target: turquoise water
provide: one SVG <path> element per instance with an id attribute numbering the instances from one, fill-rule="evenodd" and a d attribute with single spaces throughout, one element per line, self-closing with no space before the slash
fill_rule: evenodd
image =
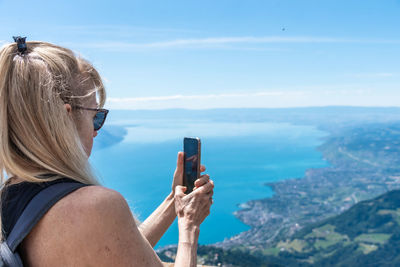
<path id="1" fill-rule="evenodd" d="M 322 143 L 321 138 L 327 134 L 312 127 L 306 126 L 296 126 L 284 123 L 228 123 L 206 122 L 198 123 L 149 120 L 126 124 L 128 133 L 123 141 L 110 147 L 94 150 L 91 160 L 100 175 L 104 185 L 121 192 L 128 202 L 136 216 L 142 221 L 158 206 L 171 190 L 172 177 L 176 163 L 176 153 L 182 149 L 182 140 L 184 136 L 199 136 L 202 140 L 202 164 L 206 165 L 207 171 L 215 182 L 214 201 L 210 215 L 201 226 L 200 244 L 216 243 L 250 228 L 234 217 L 233 212 L 238 209 L 238 205 L 249 200 L 269 197 L 273 194 L 272 190 L 263 183 L 292 178 L 300 178 L 308 168 L 317 168 L 327 166 L 321 155 L 315 148 Z M 176 221 L 160 241 L 158 246 L 177 243 L 178 237 Z"/>

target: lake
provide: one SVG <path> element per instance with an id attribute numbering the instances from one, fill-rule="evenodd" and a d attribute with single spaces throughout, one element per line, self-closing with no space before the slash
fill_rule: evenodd
<path id="1" fill-rule="evenodd" d="M 153 118 L 144 120 L 108 120 L 108 127 L 121 126 L 126 127 L 127 133 L 122 142 L 103 148 L 95 148 L 92 154 L 91 161 L 104 185 L 120 192 L 127 200 L 134 213 L 140 220 L 144 220 L 163 200 L 170 193 L 173 173 L 176 165 L 177 152 L 182 150 L 183 136 L 199 136 L 202 142 L 202 164 L 206 165 L 208 173 L 215 182 L 214 201 L 210 215 L 201 226 L 199 244 L 208 244 L 218 242 L 250 228 L 241 222 L 232 214 L 239 209 L 238 205 L 250 200 L 271 197 L 274 192 L 264 183 L 293 178 L 301 178 L 307 169 L 324 167 L 328 165 L 322 158 L 321 153 L 316 150 L 326 133 L 310 126 L 302 126 L 285 123 L 270 123 L 254 122 L 244 123 L 205 121 L 195 123 L 189 120 L 171 120 Z M 157 247 L 178 243 L 178 231 L 176 221 L 160 241 Z"/>

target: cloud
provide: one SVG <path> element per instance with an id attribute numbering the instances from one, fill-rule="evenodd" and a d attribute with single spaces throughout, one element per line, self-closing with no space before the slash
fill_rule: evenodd
<path id="1" fill-rule="evenodd" d="M 285 94 L 282 92 L 260 92 L 256 93 L 243 93 L 221 94 L 217 94 L 195 95 L 179 95 L 163 96 L 145 97 L 123 98 L 109 98 L 108 101 L 112 103 L 130 103 L 145 102 L 162 101 L 181 100 L 185 101 L 186 100 L 204 100 L 211 99 L 228 98 L 232 98 L 258 96 L 275 96 Z"/>
<path id="2" fill-rule="evenodd" d="M 290 97 L 294 98 L 299 97 L 307 93 L 302 91 L 291 92 L 277 91 L 260 91 L 262 92 L 242 93 L 205 94 L 203 95 L 180 95 L 160 96 L 142 97 L 120 98 L 115 98 L 111 97 L 107 99 L 107 107 L 114 109 L 156 109 L 177 108 L 202 109 L 207 108 L 230 107 L 244 107 L 247 105 L 261 105 L 260 101 L 268 105 L 272 105 L 274 104 L 269 102 L 274 99 L 286 99 Z"/>
<path id="3" fill-rule="evenodd" d="M 246 93 L 233 93 L 215 94 L 193 95 L 181 95 L 159 96 L 144 97 L 116 98 L 110 97 L 107 101 L 107 107 L 114 109 L 156 109 L 179 108 L 199 109 L 229 107 L 257 107 L 266 106 L 277 107 L 283 103 L 291 102 L 291 99 L 300 99 L 305 97 L 310 92 L 298 90 L 300 91 L 265 91 Z"/>
<path id="4" fill-rule="evenodd" d="M 146 49 L 160 49 L 183 48 L 216 48 L 220 47 L 224 48 L 228 45 L 240 46 L 245 44 L 249 45 L 272 44 L 300 44 L 298 43 L 309 44 L 336 43 L 366 43 L 389 44 L 400 44 L 400 40 L 378 40 L 356 39 L 325 37 L 297 36 L 288 37 L 272 36 L 257 37 L 247 36 L 237 37 L 218 37 L 200 38 L 178 39 L 165 41 L 141 43 L 139 42 L 134 42 L 126 41 L 128 42 L 101 41 L 93 43 L 87 43 L 73 44 L 81 47 L 96 48 L 110 50 L 125 50 L 123 51 Z"/>
<path id="5" fill-rule="evenodd" d="M 86 47 L 113 50 L 142 49 L 157 49 L 180 48 L 198 48 L 221 47 L 228 45 L 234 45 L 251 44 L 255 45 L 262 44 L 293 44 L 304 43 L 308 44 L 323 43 L 370 43 L 393 44 L 399 44 L 400 40 L 378 40 L 356 39 L 325 37 L 297 36 L 290 37 L 268 36 L 261 37 L 244 36 L 240 37 L 219 37 L 197 38 L 179 39 L 164 41 L 142 43 L 138 42 L 117 42 L 101 41 L 94 43 L 82 43 L 78 45 L 81 47 Z"/>
<path id="6" fill-rule="evenodd" d="M 303 36 L 291 37 L 268 36 L 262 37 L 256 37 L 246 36 L 244 37 L 218 37 L 202 38 L 182 39 L 178 39 L 166 41 L 142 43 L 132 42 L 107 42 L 85 43 L 80 44 L 80 46 L 107 49 L 114 49 L 118 50 L 123 49 L 139 49 L 172 48 L 180 48 L 185 47 L 189 48 L 204 47 L 214 47 L 224 45 L 256 44 L 290 43 L 347 43 L 370 42 L 379 42 L 376 40 L 363 40 L 339 38 L 323 37 L 301 37 Z"/>
<path id="7" fill-rule="evenodd" d="M 250 43 L 254 44 L 261 43 L 305 43 L 338 42 L 342 42 L 345 40 L 330 38 L 324 38 L 302 37 L 219 37 L 215 38 L 189 39 L 181 39 L 169 41 L 148 43 L 142 45 L 142 46 L 152 48 L 152 47 L 156 48 L 159 47 L 163 48 L 174 47 L 189 46 L 208 45 L 231 44 Z M 141 45 L 139 44 L 131 44 L 134 45 Z"/>
<path id="8" fill-rule="evenodd" d="M 159 109 L 182 108 L 191 109 L 230 108 L 277 108 L 300 107 L 341 105 L 346 106 L 399 106 L 398 97 L 394 97 L 392 89 L 382 90 L 377 88 L 353 89 L 344 88 L 337 89 L 307 89 L 291 91 L 286 90 L 264 91 L 245 93 L 205 94 L 203 95 L 181 95 L 159 96 L 141 97 L 119 98 L 110 97 L 107 101 L 107 107 L 111 109 L 128 109 L 132 110 L 139 109 L 148 109 L 152 110 Z"/>

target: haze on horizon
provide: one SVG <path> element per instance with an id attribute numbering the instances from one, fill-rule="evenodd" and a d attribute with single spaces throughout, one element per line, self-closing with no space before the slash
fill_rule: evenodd
<path id="1" fill-rule="evenodd" d="M 400 16 L 400 0 L 376 1 L 372 0 L 302 1 L 291 0 L 249 1 L 228 0 L 214 1 L 113 1 L 78 1 L 58 2 L 46 0 L 32 1 L 20 0 L 17 7 L 12 0 L 0 0 L 0 44 L 10 42 L 13 35 L 25 35 L 30 40 L 43 40 L 69 47 L 94 63 L 104 78 L 108 91 L 107 107 L 114 109 L 156 109 L 179 108 L 199 109 L 216 108 L 261 108 L 327 106 L 400 106 Z"/>

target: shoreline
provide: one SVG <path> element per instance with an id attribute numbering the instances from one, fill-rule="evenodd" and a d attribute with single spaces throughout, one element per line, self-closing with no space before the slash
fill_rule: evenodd
<path id="1" fill-rule="evenodd" d="M 353 128 L 346 127 L 341 130 L 331 131 L 325 142 L 317 148 L 322 153 L 324 158 L 329 162 L 331 166 L 315 169 L 308 169 L 303 177 L 299 179 L 294 178 L 266 184 L 276 193 L 270 198 L 253 200 L 245 203 L 245 208 L 241 209 L 236 213 L 236 217 L 243 222 L 251 226 L 250 230 L 243 232 L 228 239 L 214 244 L 219 247 L 226 248 L 245 245 L 251 247 L 266 248 L 274 246 L 278 240 L 283 240 L 291 236 L 297 231 L 310 223 L 316 222 L 341 213 L 360 201 L 372 198 L 390 190 L 400 188 L 400 177 L 394 176 L 400 169 L 387 171 L 387 164 L 378 164 L 385 161 L 380 155 L 379 160 L 370 154 L 370 143 L 377 139 L 382 131 L 391 131 L 390 127 L 397 124 L 385 124 L 372 129 L 372 135 L 367 138 L 366 143 L 362 144 L 356 150 L 352 147 L 361 133 L 369 132 L 368 127 L 360 125 Z M 385 150 L 391 142 L 391 139 L 375 148 L 378 151 Z M 392 139 L 400 139 L 400 135 L 394 135 Z M 360 156 L 364 154 L 368 155 L 373 158 Z"/>

